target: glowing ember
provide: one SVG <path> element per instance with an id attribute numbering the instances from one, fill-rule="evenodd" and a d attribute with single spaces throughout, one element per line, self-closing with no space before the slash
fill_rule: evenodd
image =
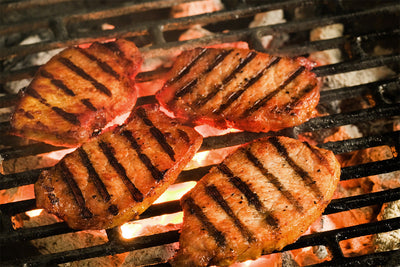
<path id="1" fill-rule="evenodd" d="M 36 217 L 40 215 L 42 213 L 43 209 L 33 209 L 35 210 L 31 210 L 24 213 L 31 218 Z"/>
<path id="2" fill-rule="evenodd" d="M 178 229 L 178 226 L 182 223 L 183 217 L 183 212 L 177 212 L 179 213 L 166 214 L 159 216 L 146 219 L 129 222 L 124 224 L 120 226 L 120 230 L 121 236 L 125 239 L 129 239 L 143 235 L 154 234 L 171 230 L 170 228 L 174 228 Z"/>
<path id="3" fill-rule="evenodd" d="M 120 225 L 121 234 L 123 238 L 128 239 L 132 238 L 138 235 L 142 229 L 143 227 L 143 225 L 139 223 L 126 223 L 121 226 Z"/>
<path id="4" fill-rule="evenodd" d="M 156 232 L 160 230 L 163 227 L 170 225 L 177 225 L 182 223 L 183 219 L 183 212 L 177 212 L 179 213 L 166 214 L 159 216 L 141 220 L 134 221 L 123 224 L 120 228 L 121 236 L 125 239 L 130 239 L 138 236 Z M 196 185 L 196 182 L 186 182 L 172 185 L 153 203 L 155 204 L 179 199 L 186 193 Z"/>
<path id="5" fill-rule="evenodd" d="M 73 149 L 65 149 L 51 152 L 47 154 L 46 153 L 46 157 L 52 159 L 57 160 L 57 161 L 62 159 L 66 154 L 73 152 L 76 148 L 71 148 Z"/>
<path id="6" fill-rule="evenodd" d="M 196 185 L 196 182 L 192 181 L 191 182 L 187 182 L 176 184 L 171 185 L 154 203 L 154 204 L 159 203 L 180 199 L 181 197 Z"/>
<path id="7" fill-rule="evenodd" d="M 204 151 L 196 153 L 191 162 L 192 163 L 189 163 L 187 167 L 191 168 L 191 166 L 193 163 L 195 167 L 200 166 L 207 165 L 206 162 L 207 159 L 209 154 L 210 154 L 210 151 Z"/>

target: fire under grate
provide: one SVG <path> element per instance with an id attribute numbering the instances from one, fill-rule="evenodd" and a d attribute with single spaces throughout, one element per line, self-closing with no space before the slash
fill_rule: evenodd
<path id="1" fill-rule="evenodd" d="M 200 151 L 205 151 L 238 145 L 264 136 L 281 135 L 296 137 L 302 134 L 311 134 L 341 126 L 356 125 L 371 122 L 383 123 L 398 120 L 400 116 L 400 87 L 399 20 L 400 6 L 396 1 L 370 2 L 360 7 L 357 1 L 325 1 L 311 0 L 289 1 L 262 1 L 250 0 L 222 1 L 226 8 L 221 11 L 177 18 L 169 18 L 168 13 L 172 6 L 191 0 L 164 0 L 118 1 L 102 6 L 96 1 L 84 8 L 75 6 L 72 1 L 53 0 L 49 1 L 30 0 L 12 2 L 6 1 L 0 3 L 1 14 L 11 13 L 1 19 L 0 36 L 14 36 L 14 40 L 32 34 L 45 32 L 50 39 L 27 45 L 5 45 L 0 51 L 0 58 L 3 64 L 0 79 L 2 92 L 8 83 L 32 77 L 39 66 L 30 66 L 19 69 L 7 69 L 5 62 L 12 65 L 28 55 L 57 48 L 96 41 L 103 41 L 118 37 L 130 38 L 136 42 L 144 56 L 162 56 L 170 53 L 200 46 L 224 43 L 247 42 L 250 48 L 269 53 L 294 56 L 305 55 L 315 52 L 338 48 L 346 53 L 342 62 L 315 67 L 314 71 L 320 78 L 388 65 L 395 74 L 390 77 L 371 82 L 322 91 L 319 110 L 329 110 L 336 101 L 368 96 L 371 106 L 347 111 L 334 112 L 311 119 L 304 124 L 277 132 L 265 133 L 238 132 L 205 138 Z M 392 266 L 400 261 L 400 249 L 351 257 L 345 256 L 339 243 L 343 240 L 400 229 L 400 217 L 305 235 L 293 244 L 286 246 L 283 251 L 321 245 L 327 247 L 333 259 L 313 266 Z M 28 255 L 11 257 L 0 254 L 1 266 L 49 266 L 97 257 L 144 249 L 177 242 L 179 238 L 179 230 L 168 231 L 164 233 L 142 236 L 127 240 L 123 239 L 118 227 L 106 231 L 108 243 L 58 253 L 44 254 L 32 253 Z M 318 146 L 329 149 L 338 155 L 380 146 L 390 146 L 393 158 L 343 167 L 341 181 L 394 172 L 400 170 L 400 131 L 392 128 L 365 134 L 359 138 L 319 143 Z M 14 230 L 11 219 L 14 215 L 35 209 L 35 199 L 0 204 L 0 251 L 10 251 L 14 248 L 29 248 L 29 241 L 46 237 L 75 232 L 62 222 L 43 226 Z M 0 157 L 1 163 L 16 159 L 57 151 L 63 148 L 33 142 L 27 143 L 20 139 L 7 134 L 9 122 L 3 119 L 0 123 Z M 400 200 L 400 187 L 371 193 L 336 199 L 331 202 L 325 211 L 324 215 Z M 0 175 L 0 189 L 9 189 L 33 184 L 42 169 L 31 169 L 25 171 Z M 284 23 L 253 28 L 243 27 L 255 14 L 282 8 L 289 19 Z M 304 37 L 312 28 L 342 23 L 346 31 L 342 36 L 325 40 L 307 41 Z M 139 219 L 149 218 L 181 211 L 179 200 L 152 205 Z M 197 23 L 212 31 L 213 35 L 180 42 L 176 36 Z M 182 172 L 176 183 L 199 180 L 212 166 L 204 166 Z M 289 35 L 291 41 L 282 45 L 272 42 L 269 48 L 264 48 L 260 41 L 264 35 Z M 140 73 L 137 78 L 138 82 L 146 82 L 161 77 L 169 68 L 161 68 Z M 391 43 L 394 51 L 380 55 L 372 55 L 369 48 L 381 42 Z M 17 94 L 7 93 L 0 97 L 0 109 L 13 107 L 17 98 Z M 297 20 L 293 14 L 296 9 L 313 9 L 313 15 Z M 155 102 L 154 95 L 138 98 L 138 105 Z M 111 21 L 119 26 L 109 30 L 101 30 L 100 26 Z M 119 22 L 136 17 L 150 17 L 146 20 L 130 23 Z M 39 13 L 30 17 L 26 14 L 43 9 L 44 18 Z M 165 262 L 155 260 L 156 266 L 168 266 Z M 82 24 L 90 25 L 84 29 L 79 29 Z M 64 8 L 65 12 L 55 12 Z M 12 14 L 17 18 L 14 22 Z"/>

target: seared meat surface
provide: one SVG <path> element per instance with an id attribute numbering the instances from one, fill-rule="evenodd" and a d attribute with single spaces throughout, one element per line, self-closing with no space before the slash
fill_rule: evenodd
<path id="1" fill-rule="evenodd" d="M 140 106 L 134 109 L 124 125 L 115 128 L 95 137 L 65 157 L 51 169 L 42 172 L 35 186 L 35 193 L 37 201 L 37 206 L 43 208 L 65 220 L 72 229 L 101 229 L 113 227 L 121 224 L 136 217 L 149 207 L 168 187 L 192 158 L 202 143 L 202 136 L 193 129 L 180 124 L 175 120 L 168 117 L 158 109 L 156 105 Z"/>
<path id="2" fill-rule="evenodd" d="M 303 58 L 294 59 L 278 57 L 250 50 L 240 49 L 197 48 L 193 50 L 183 52 L 177 59 L 167 77 L 166 83 L 156 96 L 160 103 L 180 119 L 189 120 L 196 124 L 201 124 L 205 123 L 222 128 L 232 127 L 248 131 L 263 132 L 273 131 L 300 124 L 311 117 L 319 100 L 319 82 L 314 73 L 310 72 L 310 62 Z"/>
<path id="3" fill-rule="evenodd" d="M 321 214 L 330 201 L 338 183 L 340 174 L 340 165 L 332 152 L 309 145 L 298 140 L 285 137 L 271 137 L 258 140 L 243 146 L 229 156 L 220 164 L 213 168 L 200 180 L 196 186 L 181 199 L 184 215 L 183 224 L 180 239 L 180 247 L 178 252 L 171 262 L 173 266 L 205 266 L 212 265 L 227 266 L 233 263 L 258 258 L 263 253 L 269 253 L 282 248 L 298 239 Z"/>
<path id="4" fill-rule="evenodd" d="M 24 90 L 20 92 L 20 98 L 11 120 L 12 134 L 60 146 L 76 147 L 86 141 L 119 115 L 130 112 L 136 102 L 137 97 L 133 82 L 142 62 L 140 52 L 133 42 L 123 39 L 108 43 L 94 43 L 88 48 L 84 49 L 77 47 L 67 49 L 55 56 L 47 63 L 39 69 L 30 85 Z"/>

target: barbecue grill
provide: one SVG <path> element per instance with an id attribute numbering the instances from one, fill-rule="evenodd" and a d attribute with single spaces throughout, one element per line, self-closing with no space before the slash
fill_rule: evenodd
<path id="1" fill-rule="evenodd" d="M 220 11 L 176 18 L 169 17 L 172 6 L 192 0 L 88 1 L 56 0 L 20 0 L 16 1 L 2 0 L 0 4 L 1 16 L 0 34 L 2 45 L 0 52 L 1 68 L 0 109 L 13 108 L 18 95 L 6 91 L 7 84 L 32 77 L 39 66 L 27 66 L 17 69 L 10 68 L 27 57 L 37 53 L 95 41 L 104 41 L 119 37 L 129 38 L 137 44 L 145 57 L 161 57 L 194 47 L 224 43 L 247 42 L 250 48 L 273 54 L 295 56 L 306 56 L 313 52 L 335 49 L 342 51 L 343 59 L 339 63 L 323 65 L 314 68 L 314 72 L 320 77 L 324 77 L 383 66 L 389 67 L 394 73 L 391 77 L 365 83 L 322 91 L 318 109 L 322 114 L 298 126 L 277 132 L 265 133 L 235 132 L 205 138 L 200 150 L 205 151 L 238 145 L 264 136 L 283 135 L 294 137 L 304 134 L 314 134 L 347 125 L 361 126 L 370 122 L 380 125 L 390 124 L 400 118 L 400 44 L 400 4 L 396 1 L 366 1 L 290 0 L 286 1 L 228 0 L 222 1 L 225 8 Z M 13 229 L 12 218 L 17 214 L 35 209 L 35 199 L 29 199 L 20 201 L 0 204 L 0 260 L 2 266 L 49 266 L 102 256 L 113 255 L 131 251 L 144 250 L 179 241 L 179 230 L 141 236 L 127 240 L 121 237 L 118 227 L 106 231 L 108 241 L 103 244 L 57 253 L 41 254 L 30 244 L 30 240 L 76 232 L 62 222 L 30 228 Z M 315 246 L 325 246 L 332 255 L 332 259 L 314 266 L 393 266 L 400 263 L 400 249 L 346 257 L 340 245 L 343 240 L 400 229 L 400 217 L 342 228 L 304 235 L 296 242 L 285 247 L 283 251 Z M 321 143 L 317 146 L 331 150 L 339 155 L 374 147 L 389 146 L 392 152 L 391 158 L 342 168 L 341 181 L 400 171 L 400 131 L 384 126 L 373 131 L 365 130 L 362 137 Z M 12 160 L 33 157 L 64 149 L 37 142 L 30 142 L 8 134 L 9 121 L 3 118 L 0 124 L 0 160 L 2 165 Z M 356 196 L 334 199 L 325 210 L 324 215 L 400 200 L 400 187 Z M 31 168 L 23 171 L 0 174 L 0 189 L 11 189 L 33 184 L 42 168 Z M 247 28 L 255 14 L 278 9 L 284 10 L 286 23 Z M 329 25 L 339 23 L 344 24 L 344 32 L 342 36 L 325 40 L 309 41 L 309 32 L 316 27 Z M 140 218 L 149 218 L 181 211 L 179 200 L 152 205 Z M 197 23 L 214 34 L 184 41 L 179 41 L 179 35 Z M 182 172 L 176 183 L 199 180 L 212 166 L 202 166 Z M 169 68 L 161 67 L 138 74 L 137 79 L 140 84 L 162 77 Z M 367 98 L 370 105 L 349 107 L 334 112 L 332 107 L 339 101 Z M 289 37 L 283 42 L 271 42 L 267 48 L 262 45 L 261 38 L 267 35 L 280 36 L 284 34 Z M 44 38 L 36 43 L 20 45 L 20 41 L 31 35 L 39 35 Z M 137 105 L 155 102 L 153 95 L 139 97 Z M 378 55 L 373 53 L 373 48 L 380 45 L 388 52 Z M 155 258 L 153 264 L 157 266 L 168 266 L 164 259 Z M 305 16 L 298 18 L 295 13 L 300 10 L 307 11 Z M 101 27 L 105 24 L 114 26 L 106 29 Z"/>

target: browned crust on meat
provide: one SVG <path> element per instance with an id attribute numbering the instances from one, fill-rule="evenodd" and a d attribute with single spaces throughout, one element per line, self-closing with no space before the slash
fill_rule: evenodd
<path id="1" fill-rule="evenodd" d="M 230 155 L 220 164 L 209 171 L 191 191 L 186 194 L 181 200 L 184 212 L 184 219 L 180 239 L 180 249 L 171 262 L 173 266 L 207 266 L 211 265 L 228 266 L 233 263 L 253 259 L 280 249 L 287 245 L 296 241 L 321 214 L 330 201 L 335 190 L 340 177 L 340 165 L 332 152 L 327 150 L 318 148 L 294 139 L 283 137 L 272 137 L 260 139 L 242 147 Z"/>
<path id="2" fill-rule="evenodd" d="M 110 228 L 121 224 L 136 217 L 148 208 L 174 181 L 199 148 L 202 142 L 202 137 L 194 129 L 180 124 L 175 120 L 168 117 L 158 109 L 158 105 L 140 106 L 134 109 L 124 125 L 104 133 L 92 139 L 73 152 L 67 155 L 51 169 L 42 172 L 35 186 L 35 193 L 38 207 L 41 207 L 65 220 L 72 229 L 99 229 Z"/>
<path id="3" fill-rule="evenodd" d="M 134 77 L 138 71 L 143 60 L 138 49 L 133 42 L 123 39 L 111 42 L 123 52 L 119 53 L 110 50 L 104 44 L 94 43 L 87 49 L 76 47 L 66 49 L 54 57 L 47 63 L 39 69 L 29 86 L 19 94 L 19 100 L 11 120 L 11 133 L 20 136 L 54 145 L 61 146 L 75 147 L 91 138 L 93 134 L 102 130 L 104 126 L 110 122 L 116 117 L 130 111 L 136 102 L 137 95 L 134 85 Z"/>
<path id="4" fill-rule="evenodd" d="M 197 48 L 182 53 L 176 60 L 171 70 L 167 76 L 167 80 L 164 86 L 156 95 L 158 101 L 178 118 L 197 124 L 209 124 L 216 127 L 223 128 L 232 127 L 248 131 L 261 132 L 275 131 L 284 128 L 299 125 L 314 115 L 316 106 L 319 100 L 319 92 L 320 82 L 310 70 L 310 62 L 303 58 L 293 59 L 269 55 L 251 50 L 238 49 Z"/>

